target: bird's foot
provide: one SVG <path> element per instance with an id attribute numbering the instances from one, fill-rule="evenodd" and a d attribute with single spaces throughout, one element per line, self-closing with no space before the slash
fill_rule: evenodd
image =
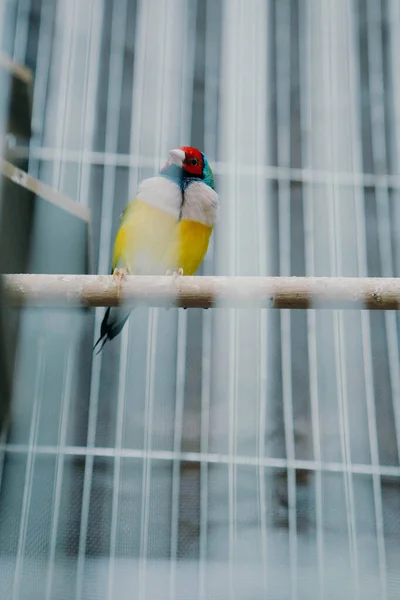
<path id="1" fill-rule="evenodd" d="M 183 276 L 184 271 L 182 270 L 184 269 L 180 268 L 177 270 L 172 271 L 171 269 L 168 269 L 165 274 L 167 276 L 172 276 L 173 278 L 174 283 L 176 286 L 176 282 L 178 278 L 178 277 Z M 170 307 L 166 307 L 166 310 L 170 309 L 168 308 Z"/>
<path id="2" fill-rule="evenodd" d="M 167 270 L 165 275 L 168 276 L 173 276 L 175 280 L 178 276 L 183 276 L 184 272 L 182 268 L 177 269 L 179 270 L 175 270 L 173 271 L 169 269 Z"/>
<path id="3" fill-rule="evenodd" d="M 113 277 L 115 284 L 116 282 L 117 290 L 117 295 L 119 298 L 121 287 L 123 282 L 126 281 L 127 276 L 127 272 L 125 269 L 121 268 L 115 268 L 113 272 Z"/>

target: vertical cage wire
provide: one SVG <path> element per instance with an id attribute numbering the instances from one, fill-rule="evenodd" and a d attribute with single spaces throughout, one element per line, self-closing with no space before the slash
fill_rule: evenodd
<path id="1" fill-rule="evenodd" d="M 382 33 L 379 26 L 382 20 L 381 8 L 379 3 L 366 2 L 366 13 L 368 37 L 368 72 L 370 86 L 369 90 L 372 109 L 371 116 L 372 159 L 374 172 L 377 176 L 382 171 L 386 171 L 388 164 L 386 152 L 385 127 L 384 85 L 383 76 Z M 377 215 L 379 247 L 381 266 L 380 273 L 384 276 L 390 277 L 394 275 L 393 267 L 388 187 L 384 185 L 376 188 Z M 396 317 L 394 313 L 388 313 L 385 317 L 385 321 L 389 360 L 390 381 L 392 390 L 393 398 L 399 397 L 400 391 L 400 375 L 398 338 Z M 400 461 L 400 431 L 399 412 L 394 404 L 394 412 L 398 451 L 398 458 Z"/>
<path id="2" fill-rule="evenodd" d="M 18 545 L 14 572 L 13 591 L 12 595 L 13 600 L 18 598 L 20 594 L 20 590 L 27 532 L 30 508 L 34 469 L 35 468 L 36 450 L 40 413 L 42 405 L 43 379 L 44 367 L 46 358 L 45 339 L 40 339 L 38 346 L 35 388 L 34 389 L 31 422 L 29 434 L 28 447 L 26 465 L 21 512 L 19 526 Z"/>
<path id="3" fill-rule="evenodd" d="M 325 583 L 323 509 L 323 492 L 322 471 L 318 468 L 322 462 L 322 456 L 319 405 L 318 398 L 319 393 L 318 378 L 318 345 L 316 332 L 317 322 L 315 308 L 307 311 L 307 327 L 310 394 L 312 435 L 313 445 L 313 456 L 317 466 L 315 474 L 315 513 L 318 583 L 318 594 L 321 600 L 325 597 Z M 302 159 L 304 164 L 311 165 L 314 159 L 310 133 L 313 127 L 313 113 L 310 98 L 310 90 L 313 89 L 314 81 L 312 71 L 312 47 L 311 43 L 313 22 L 312 17 L 312 2 L 308 0 L 305 5 L 304 11 L 300 14 L 300 36 L 304 42 L 301 47 L 302 55 L 302 60 L 300 60 L 300 76 L 303 84 L 301 88 L 301 109 L 302 121 L 301 125 L 302 137 Z M 311 276 L 315 275 L 315 254 L 314 223 L 313 207 L 315 190 L 312 183 L 304 182 L 303 187 L 304 212 L 305 250 L 305 276 Z"/>
<path id="4" fill-rule="evenodd" d="M 205 61 L 204 136 L 204 150 L 209 159 L 215 161 L 216 157 L 218 138 L 217 133 L 218 111 L 218 64 L 215 59 L 218 51 L 219 34 L 218 29 L 218 9 L 221 4 L 207 0 L 206 6 Z M 210 406 L 212 399 L 212 372 L 213 330 L 214 320 L 212 310 L 203 315 L 202 340 L 202 352 L 201 367 L 202 371 L 201 386 L 200 453 L 204 456 L 208 454 L 210 449 Z M 204 600 L 207 596 L 207 576 L 209 514 L 209 464 L 202 459 L 200 466 L 200 512 L 199 535 L 199 600 Z M 214 239 L 211 239 L 211 248 L 204 261 L 204 275 L 211 274 L 215 261 L 211 260 L 215 257 L 215 246 Z"/>
<path id="5" fill-rule="evenodd" d="M 57 536 L 60 519 L 60 512 L 61 494 L 64 471 L 64 456 L 67 434 L 67 424 L 72 392 L 72 383 L 74 379 L 73 365 L 73 356 L 76 349 L 70 342 L 65 360 L 63 394 L 61 402 L 62 407 L 59 428 L 59 452 L 56 458 L 55 475 L 53 502 L 53 509 L 51 525 L 51 535 L 48 562 L 46 576 L 46 600 L 48 600 L 52 597 L 53 577 L 55 568 Z"/>
<path id="6" fill-rule="evenodd" d="M 123 59 L 124 37 L 121 41 L 120 32 L 123 28 L 127 15 L 127 1 L 122 6 L 114 4 L 112 16 L 112 26 L 110 46 L 112 50 L 112 58 L 110 62 L 109 77 L 114 85 L 109 85 L 107 105 L 112 112 L 107 114 L 105 149 L 110 152 L 117 152 L 117 136 L 123 72 Z M 121 458 L 116 456 L 114 465 L 111 528 L 110 555 L 108 579 L 108 599 L 114 598 L 117 532 L 120 485 L 121 473 Z M 103 240 L 107 237 L 103 242 L 106 253 L 101 265 L 99 260 L 99 269 L 104 270 L 109 262 L 109 249 L 111 245 L 109 222 L 112 217 L 112 208 L 108 200 L 115 187 L 115 165 L 105 167 L 103 187 L 103 195 L 104 217 L 102 212 L 102 232 L 99 239 Z M 116 449 L 121 451 L 123 442 L 123 424 L 125 404 L 125 386 L 121 385 L 118 390 L 118 402 L 116 428 Z M 128 363 L 122 358 L 120 362 L 120 370 L 125 371 Z M 101 373 L 97 371 L 97 379 Z M 100 325 L 100 318 L 96 320 Z M 99 356 L 98 363 L 102 360 Z"/>
<path id="7" fill-rule="evenodd" d="M 285 53 L 291 54 L 291 29 L 290 25 L 292 16 L 290 2 L 276 3 L 276 23 L 277 27 L 276 46 L 277 61 L 276 72 L 277 81 L 276 86 L 277 108 L 277 167 L 290 168 L 290 145 L 291 141 L 290 130 L 290 92 L 291 80 L 290 65 L 285 57 Z M 291 336 L 291 312 L 285 309 L 281 314 L 282 390 L 285 448 L 287 460 L 292 463 L 295 457 L 293 406 L 292 369 Z M 282 180 L 278 182 L 279 226 L 279 275 L 284 276 L 291 276 L 291 189 L 290 180 Z M 297 540 L 296 529 L 297 525 L 296 504 L 296 472 L 294 468 L 288 466 L 287 475 L 287 490 L 289 541 L 290 599 L 296 598 L 297 580 Z"/>
<path id="8" fill-rule="evenodd" d="M 363 353 L 365 388 L 365 397 L 367 408 L 368 428 L 371 463 L 374 469 L 373 480 L 373 486 L 375 517 L 378 552 L 380 587 L 380 594 L 382 598 L 387 598 L 387 584 L 386 557 L 383 528 L 383 514 L 381 480 L 379 473 L 379 456 L 378 437 L 376 423 L 376 397 L 374 391 L 374 378 L 372 361 L 371 332 L 370 318 L 367 312 L 361 312 L 361 333 Z M 348 37 L 348 73 L 350 90 L 351 106 L 350 118 L 353 159 L 352 165 L 354 171 L 362 171 L 361 124 L 357 116 L 355 107 L 359 102 L 359 95 L 356 83 L 360 82 L 359 69 L 359 46 L 350 33 L 354 31 L 354 15 L 350 8 L 348 12 L 349 27 L 347 31 Z M 357 247 L 358 270 L 359 276 L 368 276 L 367 258 L 366 221 L 364 204 L 365 200 L 362 187 L 354 185 L 355 218 Z"/>

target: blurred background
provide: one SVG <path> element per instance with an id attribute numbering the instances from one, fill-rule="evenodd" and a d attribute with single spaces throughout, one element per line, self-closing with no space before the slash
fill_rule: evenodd
<path id="1" fill-rule="evenodd" d="M 398 319 L 396 312 L 338 311 L 302 311 L 135 309 L 122 333 L 98 356 L 91 355 L 104 310 L 10 310 L 0 286 L 0 582 L 2 599 L 259 599 L 395 599 L 400 592 L 400 370 Z M 204 150 L 214 170 L 221 206 L 219 222 L 200 274 L 253 275 L 399 276 L 400 264 L 400 2 L 395 0 L 0 0 L 0 133 L 1 149 L 0 272 L 75 273 L 108 273 L 120 213 L 141 179 L 156 174 L 173 147 L 190 144 Z"/>

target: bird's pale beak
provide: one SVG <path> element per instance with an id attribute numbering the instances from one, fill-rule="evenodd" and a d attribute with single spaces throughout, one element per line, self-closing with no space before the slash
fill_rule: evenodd
<path id="1" fill-rule="evenodd" d="M 169 160 L 171 164 L 174 164 L 180 167 L 182 167 L 182 165 L 184 161 L 186 156 L 184 151 L 180 149 L 172 149 L 169 153 Z"/>

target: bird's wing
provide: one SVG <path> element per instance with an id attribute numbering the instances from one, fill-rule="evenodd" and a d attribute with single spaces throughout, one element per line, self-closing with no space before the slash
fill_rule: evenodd
<path id="1" fill-rule="evenodd" d="M 112 263 L 112 271 L 118 266 L 122 266 L 124 251 L 126 247 L 128 231 L 127 223 L 129 222 L 127 218 L 130 211 L 132 211 L 135 200 L 133 200 L 126 205 L 121 215 L 120 226 L 115 239 Z"/>
<path id="2" fill-rule="evenodd" d="M 129 274 L 158 275 L 164 275 L 167 270 L 176 268 L 176 260 L 179 210 L 182 203 L 182 196 L 179 186 L 163 177 L 156 177 L 143 181 L 139 187 L 136 199 L 128 203 L 121 216 L 121 223 L 115 239 L 112 263 L 112 272 L 117 268 L 124 268 Z M 120 306 L 108 308 L 104 316 L 99 339 L 96 343 L 95 348 L 103 341 L 101 349 L 106 341 L 112 339 L 119 334 L 129 316 L 130 309 Z"/>
<path id="3" fill-rule="evenodd" d="M 130 274 L 164 274 L 167 269 L 175 267 L 169 263 L 174 260 L 170 250 L 174 244 L 177 234 L 177 222 L 173 216 L 158 208 L 150 206 L 138 199 L 128 204 L 122 216 L 120 227 L 115 240 L 112 264 L 112 269 L 118 267 L 125 268 Z"/>

